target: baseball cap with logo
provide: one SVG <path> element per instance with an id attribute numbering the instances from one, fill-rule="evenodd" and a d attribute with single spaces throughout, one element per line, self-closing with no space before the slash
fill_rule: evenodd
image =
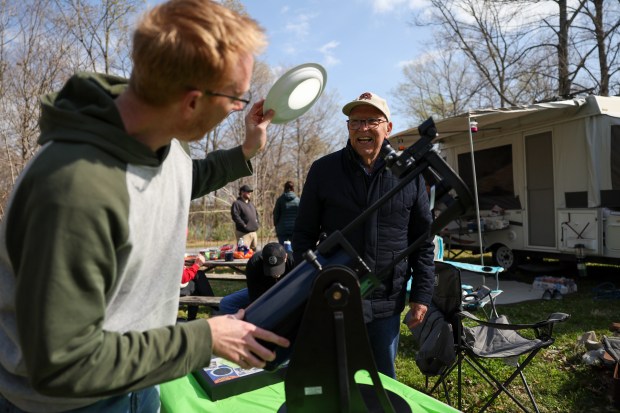
<path id="1" fill-rule="evenodd" d="M 287 255 L 286 251 L 282 245 L 278 243 L 267 243 L 262 250 L 263 267 L 265 275 L 277 278 L 283 275 L 285 271 L 285 259 Z"/>
<path id="2" fill-rule="evenodd" d="M 369 92 L 364 92 L 356 99 L 348 103 L 343 107 L 342 111 L 345 115 L 349 116 L 352 109 L 358 106 L 363 105 L 370 105 L 375 107 L 381 111 L 385 115 L 387 120 L 391 122 L 390 112 L 387 103 L 384 99 L 377 95 L 373 93 Z"/>

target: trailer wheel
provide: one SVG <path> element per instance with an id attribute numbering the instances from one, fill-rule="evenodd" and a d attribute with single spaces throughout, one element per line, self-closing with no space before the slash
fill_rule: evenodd
<path id="1" fill-rule="evenodd" d="M 492 257 L 495 265 L 503 268 L 508 271 L 515 270 L 519 263 L 519 258 L 515 251 L 504 245 L 500 245 L 492 250 Z"/>

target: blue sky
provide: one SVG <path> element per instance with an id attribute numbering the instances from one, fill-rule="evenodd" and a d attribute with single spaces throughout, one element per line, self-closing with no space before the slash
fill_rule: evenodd
<path id="1" fill-rule="evenodd" d="M 412 26 L 413 12 L 428 4 L 422 0 L 308 0 L 301 2 L 278 0 L 241 0 L 247 12 L 265 28 L 269 39 L 269 46 L 261 58 L 273 68 L 283 67 L 288 68 L 304 63 L 313 62 L 321 64 L 327 71 L 326 90 L 336 92 L 340 106 L 369 90 L 385 98 L 393 114 L 394 133 L 407 127 L 404 119 L 400 116 L 392 92 L 403 79 L 402 65 L 422 55 L 425 50 L 424 42 L 429 43 L 431 29 Z"/>

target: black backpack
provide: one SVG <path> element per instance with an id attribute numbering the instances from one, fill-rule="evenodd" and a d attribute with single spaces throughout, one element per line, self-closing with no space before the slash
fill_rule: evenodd
<path id="1" fill-rule="evenodd" d="M 434 376 L 442 374 L 456 360 L 456 353 L 454 348 L 455 340 L 454 333 L 457 321 L 455 314 L 461 310 L 462 294 L 460 276 L 460 270 L 452 265 L 442 262 L 435 262 L 435 282 L 432 303 L 425 316 L 423 321 L 411 331 L 418 348 L 418 352 L 416 356 L 416 363 L 422 373 L 427 376 Z M 409 311 L 405 318 L 405 324 L 411 316 Z"/>

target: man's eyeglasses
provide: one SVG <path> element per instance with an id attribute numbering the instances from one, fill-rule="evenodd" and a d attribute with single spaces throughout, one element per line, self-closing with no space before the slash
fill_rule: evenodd
<path id="1" fill-rule="evenodd" d="M 240 102 L 241 107 L 237 110 L 241 110 L 245 109 L 250 102 L 252 96 L 250 91 L 249 91 L 242 97 L 238 97 L 230 95 L 214 92 L 207 90 L 203 91 L 206 95 L 213 96 L 225 97 L 230 99 L 235 102 Z"/>
<path id="2" fill-rule="evenodd" d="M 364 125 L 369 129 L 375 129 L 382 123 L 387 121 L 386 119 L 374 118 L 370 118 L 368 119 L 351 119 L 347 120 L 348 129 L 353 130 L 358 130 Z"/>

